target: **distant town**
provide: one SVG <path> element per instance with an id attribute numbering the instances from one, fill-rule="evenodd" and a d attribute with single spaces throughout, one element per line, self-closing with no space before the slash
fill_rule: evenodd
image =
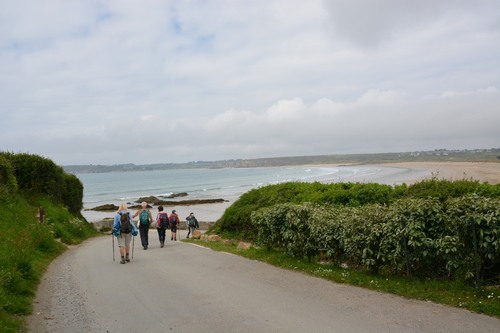
<path id="1" fill-rule="evenodd" d="M 250 159 L 237 159 L 214 161 L 197 161 L 182 163 L 164 163 L 141 165 L 132 164 L 100 165 L 67 165 L 63 167 L 66 172 L 75 173 L 93 173 L 156 170 L 178 169 L 201 168 L 242 168 L 310 165 L 333 164 L 369 164 L 399 162 L 424 161 L 460 161 L 483 162 L 500 162 L 500 148 L 492 148 L 490 149 L 457 150 L 443 149 L 437 149 L 430 151 L 422 151 L 387 153 L 362 154 L 326 155 L 281 157 Z"/>

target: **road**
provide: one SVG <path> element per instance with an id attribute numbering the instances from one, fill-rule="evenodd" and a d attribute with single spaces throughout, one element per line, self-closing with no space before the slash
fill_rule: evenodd
<path id="1" fill-rule="evenodd" d="M 329 282 L 300 273 L 281 269 L 259 262 L 185 243 L 168 241 L 165 248 L 160 248 L 154 231 L 150 235 L 150 249 L 143 250 L 137 237 L 132 263 L 120 264 L 118 250 L 113 263 L 111 236 L 92 239 L 77 247 L 69 250 L 51 264 L 38 290 L 33 313 L 26 321 L 30 332 L 271 332 L 340 332 L 344 333 L 381 332 L 455 332 L 500 332 L 500 319 L 471 313 L 467 311 L 426 302 L 410 300 L 395 296 Z"/>

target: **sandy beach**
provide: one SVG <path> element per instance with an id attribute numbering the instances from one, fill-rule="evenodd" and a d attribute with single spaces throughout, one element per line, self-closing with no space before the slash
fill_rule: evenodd
<path id="1" fill-rule="evenodd" d="M 370 175 L 365 175 L 358 177 L 353 177 L 344 180 L 336 178 L 321 180 L 325 183 L 343 181 L 356 182 L 374 182 L 393 185 L 398 185 L 403 183 L 410 184 L 426 179 L 434 178 L 452 180 L 470 179 L 496 184 L 500 184 L 500 163 L 468 162 L 402 162 L 400 163 L 390 163 L 373 165 L 371 167 L 380 168 L 378 171 Z M 222 198 L 228 201 L 221 203 L 167 207 L 168 211 L 175 209 L 181 218 L 188 216 L 190 212 L 194 212 L 199 221 L 208 222 L 215 222 L 221 217 L 226 209 L 238 199 L 238 196 L 227 198 Z M 114 212 L 106 212 L 84 211 L 83 215 L 90 222 L 96 222 L 114 216 Z M 154 207 L 152 212 L 156 213 L 156 208 Z"/>
<path id="2" fill-rule="evenodd" d="M 430 178 L 434 176 L 440 179 L 454 180 L 471 179 L 492 184 L 500 184 L 500 163 L 482 162 L 402 162 L 400 163 L 394 163 L 380 164 L 383 166 L 424 171 L 424 177 L 420 176 L 413 179 L 409 179 L 406 183 L 411 183 Z"/>

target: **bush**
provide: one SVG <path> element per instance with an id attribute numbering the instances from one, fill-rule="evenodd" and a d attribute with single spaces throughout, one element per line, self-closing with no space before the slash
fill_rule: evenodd
<path id="1" fill-rule="evenodd" d="M 252 190 L 244 194 L 232 205 L 228 208 L 210 231 L 219 233 L 224 232 L 239 233 L 239 235 L 248 239 L 255 239 L 257 231 L 250 218 L 253 211 L 278 204 L 285 203 L 293 203 L 297 204 L 308 203 L 337 206 L 337 205 L 354 207 L 372 203 L 378 203 L 385 204 L 389 203 L 392 188 L 388 185 L 352 183 L 322 184 L 318 182 L 311 183 L 291 182 L 266 186 Z"/>
<path id="2" fill-rule="evenodd" d="M 27 197 L 35 198 L 39 195 L 44 195 L 48 196 L 53 200 L 63 204 L 74 214 L 79 215 L 83 205 L 83 186 L 79 179 L 73 175 L 65 173 L 61 166 L 57 166 L 52 160 L 36 155 L 24 154 L 0 153 L 0 157 L 9 161 L 12 166 L 14 176 L 20 191 Z M 2 163 L 0 159 L 0 171 Z"/>
<path id="3" fill-rule="evenodd" d="M 252 222 L 258 230 L 257 243 L 269 249 L 279 248 L 294 256 L 311 258 L 320 255 L 339 265 L 346 262 L 349 266 L 365 268 L 377 273 L 382 270 L 387 274 L 464 280 L 474 278 L 476 282 L 490 279 L 497 284 L 500 267 L 500 199 L 483 198 L 473 194 L 460 198 L 452 198 L 444 202 L 434 199 L 408 199 L 400 200 L 388 207 L 376 204 L 357 207 L 337 207 L 306 204 L 281 204 L 258 210 L 252 214 Z"/>
<path id="4" fill-rule="evenodd" d="M 17 191 L 17 181 L 14 174 L 14 170 L 9 160 L 4 156 L 0 154 L 0 199 L 5 199 L 9 196 L 15 194 Z"/>

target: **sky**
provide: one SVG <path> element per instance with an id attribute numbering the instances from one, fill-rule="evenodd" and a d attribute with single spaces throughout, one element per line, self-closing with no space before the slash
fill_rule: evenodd
<path id="1" fill-rule="evenodd" d="M 168 163 L 288 156 L 395 152 L 443 149 L 500 148 L 500 1 L 496 0 L 190 0 L 181 1 L 153 0 L 0 0 L 0 151 L 42 155 L 61 165 L 81 164 Z"/>

